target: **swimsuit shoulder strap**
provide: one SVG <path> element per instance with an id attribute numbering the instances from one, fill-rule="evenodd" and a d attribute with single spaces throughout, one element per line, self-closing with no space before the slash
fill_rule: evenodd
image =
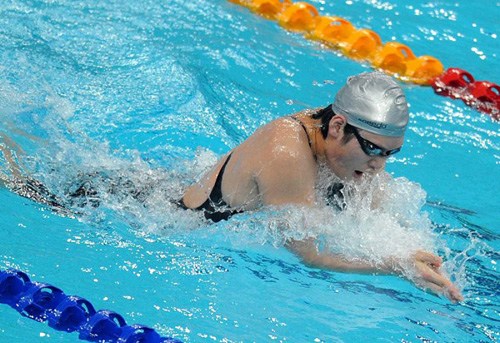
<path id="1" fill-rule="evenodd" d="M 307 130 L 307 129 L 304 124 L 301 120 L 294 116 L 290 116 L 290 118 L 291 118 L 297 122 L 301 125 L 303 129 L 306 134 L 310 148 L 312 149 L 312 142 Z"/>
<path id="2" fill-rule="evenodd" d="M 214 203 L 216 204 L 220 204 L 221 203 L 223 198 L 222 191 L 222 181 L 224 172 L 227 165 L 231 158 L 232 153 L 230 153 L 227 158 L 219 172 L 217 176 L 217 178 L 211 193 L 210 192 L 209 200 Z"/>
<path id="3" fill-rule="evenodd" d="M 205 218 L 214 222 L 218 222 L 222 220 L 226 220 L 230 218 L 234 214 L 242 213 L 242 210 L 232 210 L 228 209 L 228 204 L 223 200 L 221 186 L 222 188 L 222 180 L 225 169 L 231 157 L 231 153 L 229 155 L 224 163 L 217 176 L 217 178 L 213 188 L 209 196 L 205 202 L 198 207 L 193 209 L 203 211 Z M 183 209 L 191 209 L 184 205 L 183 199 L 182 199 L 176 203 Z"/>
<path id="4" fill-rule="evenodd" d="M 296 121 L 301 125 L 305 132 L 308 139 L 308 143 L 310 147 L 312 153 L 315 160 L 317 160 L 317 157 L 314 151 L 313 147 L 313 143 L 305 125 L 304 124 L 301 120 L 294 116 L 291 116 L 289 117 Z"/>

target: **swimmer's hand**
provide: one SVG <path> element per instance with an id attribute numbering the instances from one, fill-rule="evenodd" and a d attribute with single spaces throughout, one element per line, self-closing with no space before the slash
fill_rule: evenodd
<path id="1" fill-rule="evenodd" d="M 401 261 L 394 266 L 394 271 L 404 276 L 417 285 L 425 289 L 428 289 L 434 293 L 439 295 L 443 295 L 453 302 L 458 302 L 463 300 L 463 297 L 460 291 L 441 271 L 442 260 L 440 257 L 428 252 L 422 251 L 417 251 L 406 261 Z"/>

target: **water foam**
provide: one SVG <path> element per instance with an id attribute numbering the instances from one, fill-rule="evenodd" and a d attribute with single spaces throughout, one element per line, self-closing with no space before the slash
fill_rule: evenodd
<path id="1" fill-rule="evenodd" d="M 324 196 L 328 185 L 341 181 L 332 176 L 319 181 L 317 206 L 313 208 L 309 207 L 285 206 L 280 208 L 268 208 L 262 212 L 267 215 L 254 216 L 253 220 L 237 221 L 236 228 L 245 231 L 258 231 L 260 226 L 266 229 L 267 235 L 258 234 L 259 241 L 268 241 L 276 245 L 282 245 L 289 239 L 303 239 L 311 237 L 320 240 L 320 249 L 333 253 L 341 254 L 351 260 L 362 260 L 377 264 L 386 258 L 395 256 L 406 258 L 418 250 L 437 251 L 439 246 L 437 235 L 433 232 L 431 222 L 426 213 L 422 211 L 426 195 L 420 186 L 403 178 L 393 178 L 385 172 L 371 179 L 365 179 L 360 184 L 349 183 L 341 190 L 342 196 L 334 198 L 340 206 L 327 206 L 332 201 Z M 343 211 L 337 208 L 344 207 Z"/>

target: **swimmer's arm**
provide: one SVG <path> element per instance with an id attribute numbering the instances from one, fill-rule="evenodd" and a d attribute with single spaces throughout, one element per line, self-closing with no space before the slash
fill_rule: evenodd
<path id="1" fill-rule="evenodd" d="M 340 255 L 334 255 L 332 254 L 319 252 L 315 244 L 314 240 L 310 239 L 298 241 L 298 240 L 289 241 L 286 246 L 293 252 L 300 257 L 305 264 L 314 267 L 343 272 L 350 272 L 372 274 L 372 273 L 395 274 L 394 270 L 390 265 L 385 263 L 378 266 L 374 266 L 368 263 L 361 261 L 348 261 Z"/>
<path id="2" fill-rule="evenodd" d="M 441 258 L 433 254 L 422 251 L 417 251 L 408 259 L 391 258 L 376 266 L 360 261 L 349 261 L 341 256 L 324 253 L 319 252 L 313 240 L 309 239 L 304 241 L 291 241 L 286 244 L 288 248 L 302 258 L 303 262 L 308 265 L 319 268 L 343 272 L 365 273 L 368 274 L 374 273 L 393 274 L 405 277 L 410 281 L 424 289 L 428 289 L 437 294 L 441 294 L 445 296 L 453 302 L 462 301 L 463 297 L 457 287 L 447 278 L 441 273 L 440 269 L 442 262 Z"/>

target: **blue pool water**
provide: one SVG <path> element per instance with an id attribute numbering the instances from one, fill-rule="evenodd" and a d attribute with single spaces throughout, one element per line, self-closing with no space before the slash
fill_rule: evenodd
<path id="1" fill-rule="evenodd" d="M 498 257 L 500 209 L 498 205 L 500 160 L 499 124 L 457 101 L 435 95 L 430 88 L 404 85 L 411 107 L 411 123 L 402 152 L 387 165 L 394 178 L 392 208 L 406 215 L 413 225 L 410 237 L 445 256 L 447 271 L 463 289 L 465 302 L 455 305 L 429 294 L 396 277 L 334 273 L 306 267 L 283 247 L 274 225 L 281 219 L 293 224 L 294 210 L 289 208 L 289 218 L 276 219 L 271 213 L 246 214 L 213 226 L 170 206 L 168 202 L 221 155 L 249 136 L 257 127 L 275 118 L 306 108 L 327 105 L 348 76 L 370 68 L 354 62 L 229 2 L 200 0 L 136 1 L 5 0 L 0 3 L 0 133 L 3 145 L 9 136 L 26 173 L 43 182 L 58 196 L 75 187 L 83 175 L 91 175 L 102 199 L 101 207 L 73 203 L 77 216 L 62 215 L 0 187 L 0 269 L 15 267 L 27 272 L 33 280 L 44 281 L 91 300 L 95 306 L 120 312 L 128 322 L 153 326 L 162 336 L 173 336 L 187 342 L 356 342 L 360 341 L 413 342 L 496 342 L 499 337 Z M 500 82 L 498 63 L 500 4 L 487 2 L 405 2 L 356 0 L 341 2 L 310 1 L 323 13 L 344 17 L 358 27 L 372 28 L 385 41 L 395 40 L 409 45 L 417 55 L 434 55 L 446 66 L 467 69 L 476 79 Z M 366 222 L 371 216 L 359 210 L 359 219 L 340 218 L 322 234 L 345 250 L 359 250 L 356 224 L 365 220 L 362 243 L 373 249 L 405 250 L 408 236 L 391 234 L 386 228 L 396 227 L 389 215 Z M 55 331 L 45 324 L 26 319 L 7 306 L 0 305 L 0 342 L 73 342 L 79 336 Z M 145 202 L 139 202 L 126 195 L 132 184 L 150 189 Z M 109 192 L 109 179 L 124 191 Z M 2 156 L 2 174 L 10 174 Z"/>

